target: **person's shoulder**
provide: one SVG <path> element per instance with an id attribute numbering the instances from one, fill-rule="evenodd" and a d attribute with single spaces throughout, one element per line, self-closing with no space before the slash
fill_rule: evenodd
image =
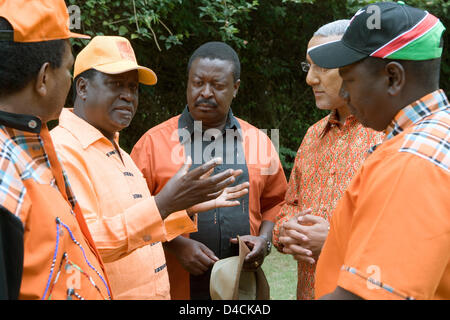
<path id="1" fill-rule="evenodd" d="M 448 107 L 447 109 L 429 116 L 421 120 L 403 132 L 396 146 L 398 149 L 397 151 L 401 153 L 408 153 L 428 161 L 436 166 L 441 168 L 450 173 L 450 110 Z"/>
<path id="2" fill-rule="evenodd" d="M 63 127 L 58 125 L 51 130 L 50 133 L 53 143 L 57 152 L 68 149 L 73 150 L 78 150 L 80 153 L 83 149 L 81 141 L 70 131 Z"/>
<path id="3" fill-rule="evenodd" d="M 169 132 L 172 133 L 173 131 L 178 129 L 178 121 L 181 115 L 177 115 L 151 128 L 146 132 L 145 132 L 143 136 L 155 136 L 165 135 Z"/>
<path id="4" fill-rule="evenodd" d="M 28 203 L 24 201 L 27 196 L 25 186 L 22 180 L 23 179 L 31 175 L 30 171 L 28 170 L 29 164 L 26 158 L 28 157 L 22 147 L 14 142 L 18 139 L 19 141 L 21 138 L 17 136 L 12 136 L 7 132 L 8 128 L 0 126 L 0 162 L 2 167 L 0 171 L 0 179 L 2 186 L 0 189 L 0 206 L 12 213 L 16 217 L 21 218 L 23 213 L 27 211 Z"/>
<path id="5" fill-rule="evenodd" d="M 325 128 L 329 122 L 330 120 L 330 114 L 328 114 L 310 126 L 308 128 L 305 135 L 305 138 L 312 137 L 317 138 L 324 132 Z"/>
<path id="6" fill-rule="evenodd" d="M 272 129 L 264 128 L 260 128 L 252 124 L 245 120 L 235 116 L 236 119 L 241 127 L 242 132 L 243 130 L 244 135 L 247 134 L 252 133 L 256 133 L 259 135 L 261 135 L 268 139 L 270 139 L 267 134 Z"/>
<path id="7" fill-rule="evenodd" d="M 58 125 L 51 130 L 50 129 L 50 134 L 53 142 L 58 141 L 65 142 L 69 136 L 69 139 L 71 139 L 71 135 L 72 136 L 68 130 L 59 125 Z"/>

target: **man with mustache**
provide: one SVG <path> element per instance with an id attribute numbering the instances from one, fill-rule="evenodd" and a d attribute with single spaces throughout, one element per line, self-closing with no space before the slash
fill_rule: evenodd
<path id="1" fill-rule="evenodd" d="M 210 177 L 209 171 L 221 161 L 213 159 L 204 165 L 189 172 L 190 160 L 185 163 L 178 172 L 174 172 L 167 184 L 157 196 L 152 196 L 141 173 L 127 153 L 118 146 L 119 131 L 127 127 L 136 113 L 138 102 L 139 84 L 154 85 L 157 80 L 155 73 L 150 69 L 138 65 L 131 45 L 126 38 L 112 36 L 96 36 L 76 57 L 74 71 L 74 92 L 76 96 L 73 109 L 64 109 L 59 120 L 59 124 L 51 133 L 57 149 L 75 191 L 84 216 L 105 264 L 115 299 L 170 299 L 167 269 L 161 242 L 168 241 L 183 233 L 196 232 L 196 213 L 213 209 L 217 207 L 239 205 L 239 201 L 230 201 L 247 193 L 246 182 L 232 188 L 223 189 L 234 181 L 240 171 L 231 169 Z"/>
<path id="2" fill-rule="evenodd" d="M 236 181 L 250 181 L 249 195 L 243 198 L 239 207 L 215 209 L 214 212 L 198 214 L 198 232 L 192 233 L 187 237 L 180 236 L 165 244 L 166 254 L 173 299 L 210 299 L 209 284 L 211 268 L 217 260 L 238 254 L 237 248 L 231 244 L 238 242 L 235 236 L 239 235 L 251 249 L 243 266 L 249 270 L 260 268 L 265 256 L 270 252 L 271 238 L 275 217 L 283 204 L 287 182 L 276 151 L 268 137 L 255 127 L 233 115 L 230 106 L 238 91 L 240 83 L 240 61 L 235 51 L 223 42 L 209 42 L 199 47 L 192 55 L 188 64 L 187 105 L 181 115 L 172 118 L 148 131 L 138 142 L 133 149 L 132 156 L 144 175 L 152 193 L 158 194 L 173 173 L 177 171 L 185 155 L 191 155 L 195 166 L 202 164 L 212 156 L 219 154 L 223 155 L 224 163 L 213 170 L 219 172 L 230 169 L 240 169 L 244 172 Z"/>

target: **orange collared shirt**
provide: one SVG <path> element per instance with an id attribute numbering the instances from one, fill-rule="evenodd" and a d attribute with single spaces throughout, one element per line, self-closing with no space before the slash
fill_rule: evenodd
<path id="1" fill-rule="evenodd" d="M 268 136 L 260 130 L 247 122 L 232 115 L 230 109 L 230 115 L 234 117 L 233 121 L 239 124 L 241 141 L 244 154 L 238 155 L 245 158 L 245 164 L 248 170 L 249 186 L 248 203 L 240 198 L 242 206 L 248 213 L 250 235 L 259 235 L 262 221 L 268 221 L 275 222 L 275 218 L 284 203 L 284 198 L 287 186 L 287 182 L 278 154 Z M 183 127 L 183 117 L 187 116 L 187 108 L 182 115 L 175 116 L 151 129 L 145 133 L 133 148 L 131 156 L 143 173 L 152 193 L 157 194 L 167 182 L 179 169 L 185 160 L 185 146 L 180 142 L 180 138 L 186 138 L 185 134 L 191 132 Z M 172 299 L 190 299 L 190 275 L 181 265 L 173 254 L 166 250 L 166 255 L 170 278 Z M 233 167 L 227 159 L 228 154 L 223 154 L 224 159 L 223 168 Z M 193 120 L 185 123 L 194 126 Z"/>
<path id="2" fill-rule="evenodd" d="M 338 286 L 365 299 L 450 299 L 450 150 L 449 146 L 450 130 L 450 105 L 443 91 L 439 90 L 429 94 L 401 110 L 386 131 L 385 141 L 368 157 L 344 194 L 333 215 L 329 234 L 318 261 L 315 290 L 317 299 L 335 290 Z"/>
<path id="3" fill-rule="evenodd" d="M 279 214 L 273 232 L 273 243 L 277 248 L 281 248 L 279 241 L 279 232 L 283 223 L 302 211 L 311 208 L 313 215 L 321 217 L 329 222 L 333 211 L 351 180 L 365 159 L 371 147 L 381 142 L 384 134 L 365 127 L 351 114 L 342 125 L 336 117 L 336 112 L 332 112 L 309 128 L 298 151 L 292 171 L 286 195 L 286 202 Z M 314 299 L 314 277 L 316 266 L 305 262 L 298 262 L 298 274 L 297 299 L 302 300 Z"/>
<path id="4" fill-rule="evenodd" d="M 171 240 L 180 234 L 196 231 L 196 226 L 185 211 L 174 213 L 163 221 L 141 173 L 127 153 L 117 146 L 120 156 L 114 145 L 95 128 L 68 109 L 64 109 L 60 117 L 59 125 L 51 131 L 55 146 L 67 173 L 97 247 L 104 261 L 115 299 L 170 299 L 169 283 L 165 259 L 161 241 Z M 118 133 L 115 140 L 117 145 Z"/>

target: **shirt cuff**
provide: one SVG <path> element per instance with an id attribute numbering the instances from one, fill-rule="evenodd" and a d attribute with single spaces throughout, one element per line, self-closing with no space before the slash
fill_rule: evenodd
<path id="1" fill-rule="evenodd" d="M 198 231 L 197 226 L 197 213 L 194 217 L 194 221 L 193 222 L 185 210 L 175 212 L 171 214 L 164 220 L 164 224 L 166 235 L 166 241 L 170 241 L 182 234 L 190 233 Z"/>
<path id="2" fill-rule="evenodd" d="M 339 275 L 338 282 L 338 286 L 364 299 L 369 300 L 414 300 L 416 297 L 411 297 L 385 283 L 380 280 L 365 274 L 352 267 L 342 266 Z"/>

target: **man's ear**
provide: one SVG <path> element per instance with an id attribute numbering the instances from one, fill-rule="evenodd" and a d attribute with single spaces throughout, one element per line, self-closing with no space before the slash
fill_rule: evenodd
<path id="1" fill-rule="evenodd" d="M 48 83 L 50 75 L 50 63 L 46 61 L 41 67 L 38 73 L 35 84 L 35 89 L 38 94 L 42 97 L 46 96 L 48 92 Z"/>
<path id="2" fill-rule="evenodd" d="M 234 84 L 234 88 L 233 97 L 236 98 L 240 85 L 240 79 L 238 79 Z"/>
<path id="3" fill-rule="evenodd" d="M 404 67 L 399 62 L 393 61 L 386 64 L 385 68 L 385 72 L 387 76 L 388 86 L 388 93 L 392 96 L 397 96 L 403 89 L 405 85 L 406 81 L 406 72 Z"/>
<path id="4" fill-rule="evenodd" d="M 77 95 L 81 100 L 85 100 L 87 96 L 87 92 L 88 80 L 82 77 L 79 77 L 76 82 L 75 85 Z"/>

